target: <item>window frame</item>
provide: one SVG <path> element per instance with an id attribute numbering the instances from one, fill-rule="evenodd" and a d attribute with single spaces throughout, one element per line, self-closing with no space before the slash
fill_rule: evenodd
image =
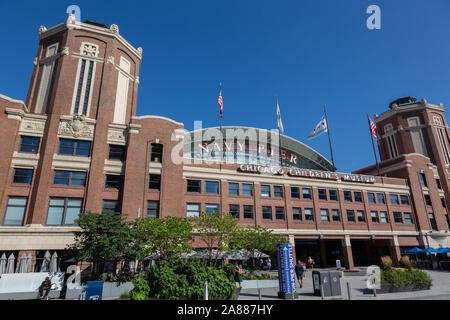
<path id="1" fill-rule="evenodd" d="M 40 145 L 41 143 L 41 139 L 40 137 L 28 136 L 21 136 L 21 138 L 19 146 L 19 153 L 35 154 L 39 154 Z M 32 143 L 28 144 L 24 144 L 24 140 L 26 139 L 31 139 L 37 141 L 37 145 Z M 25 151 L 24 148 L 30 148 L 33 150 L 31 151 Z M 35 147 L 36 149 L 37 150 L 33 151 Z"/>
<path id="2" fill-rule="evenodd" d="M 54 170 L 52 185 L 55 186 L 63 186 L 78 187 L 82 188 L 86 187 L 87 177 L 87 172 L 85 171 L 79 171 L 59 170 Z M 57 177 L 57 174 L 61 174 L 62 173 L 67 173 L 68 175 L 67 180 L 68 178 L 68 182 L 67 184 L 63 183 L 55 183 L 56 178 L 57 179 L 64 179 L 60 177 Z M 75 174 L 84 174 L 84 178 L 82 179 L 76 178 L 74 180 L 73 176 Z M 81 185 L 73 184 L 73 180 L 78 181 L 83 181 L 85 182 Z"/>
<path id="3" fill-rule="evenodd" d="M 6 206 L 3 217 L 2 226 L 23 226 L 28 207 L 28 197 L 14 196 L 9 196 L 5 199 L 7 199 L 6 204 Z M 8 208 L 11 208 L 23 208 L 22 219 L 20 220 L 22 220 L 20 224 L 6 224 L 7 216 L 8 212 Z M 11 205 L 9 204 L 10 200 L 19 200 L 17 199 L 24 200 L 25 200 L 25 205 Z"/>
<path id="4" fill-rule="evenodd" d="M 34 176 L 34 169 L 24 168 L 14 168 L 13 176 L 12 179 L 11 184 L 18 185 L 32 185 Z M 17 175 L 18 171 L 32 172 L 31 173 L 31 175 Z M 16 177 L 24 177 L 26 180 L 26 182 L 16 182 Z M 29 182 L 27 182 L 28 180 L 29 178 Z"/>
<path id="5" fill-rule="evenodd" d="M 146 214 L 146 218 L 157 219 L 160 217 L 160 201 L 156 200 L 147 200 Z M 149 211 L 152 210 L 156 210 L 156 217 L 149 216 Z M 150 208 L 149 204 L 156 204 L 156 208 Z"/>
<path id="6" fill-rule="evenodd" d="M 107 190 L 118 190 L 118 191 L 122 190 L 124 181 L 124 177 L 125 176 L 121 175 L 105 174 L 105 180 L 104 189 Z M 108 177 L 118 177 L 120 178 L 119 185 L 117 188 L 115 187 L 108 186 L 108 183 L 111 184 L 111 181 L 108 182 Z M 114 182 L 114 184 L 116 183 L 118 182 Z"/>
<path id="7" fill-rule="evenodd" d="M 195 194 L 201 194 L 202 192 L 202 180 L 198 180 L 188 179 L 186 181 L 186 193 Z M 198 191 L 190 191 L 189 188 L 195 188 L 193 187 L 198 188 Z M 198 186 L 190 185 L 190 182 L 196 182 L 196 185 L 198 182 Z"/>
<path id="8" fill-rule="evenodd" d="M 64 222 L 66 219 L 67 213 L 67 209 L 70 208 L 76 208 L 72 206 L 69 207 L 68 204 L 69 200 L 81 200 L 80 211 L 79 215 L 82 214 L 82 211 L 84 200 L 83 198 L 62 197 L 49 197 L 49 199 L 47 213 L 46 219 L 45 226 L 55 226 L 70 227 L 77 226 L 77 224 L 65 224 Z M 64 203 L 63 212 L 61 218 L 61 224 L 49 224 L 48 221 L 48 217 L 50 210 L 51 207 L 56 207 L 61 208 L 61 206 L 54 206 L 56 205 L 51 206 L 50 204 L 52 199 L 58 199 L 60 200 L 64 199 Z"/>
<path id="9" fill-rule="evenodd" d="M 78 157 L 89 158 L 91 155 L 91 150 L 92 142 L 87 140 L 80 140 L 72 139 L 60 138 L 59 141 L 58 155 L 67 156 Z M 67 149 L 67 150 L 71 149 L 73 151 L 70 153 L 64 153 L 63 154 L 62 149 Z M 85 154 L 77 154 L 81 151 L 79 150 L 87 150 L 87 155 Z M 69 142 L 73 144 L 70 146 L 64 146 L 63 143 L 67 143 L 65 142 Z M 88 147 L 80 147 L 79 144 L 88 144 Z"/>

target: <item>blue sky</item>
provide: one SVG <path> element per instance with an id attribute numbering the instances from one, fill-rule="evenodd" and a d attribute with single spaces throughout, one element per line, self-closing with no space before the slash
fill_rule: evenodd
<path id="1" fill-rule="evenodd" d="M 188 130 L 193 129 L 194 120 L 203 120 L 203 127 L 218 126 L 218 84 L 223 81 L 224 99 L 224 125 L 238 125 L 271 129 L 276 127 L 276 112 L 274 95 L 278 95 L 286 135 L 300 140 L 330 159 L 328 141 L 326 134 L 309 142 L 306 138 L 323 115 L 323 104 L 327 105 L 335 159 L 339 172 L 349 172 L 374 163 L 366 115 L 380 114 L 387 110 L 389 102 L 401 96 L 413 96 L 427 99 L 430 103 L 450 105 L 450 0 L 352 0 L 338 1 L 332 0 L 260 1 L 246 0 L 83 1 L 41 1 L 0 1 L 0 33 L 4 50 L 0 50 L 0 93 L 21 100 L 25 99 L 38 43 L 37 32 L 41 24 L 48 28 L 64 21 L 67 5 L 76 4 L 82 9 L 82 22 L 87 19 L 119 26 L 121 34 L 133 45 L 144 49 L 138 100 L 138 115 L 161 115 L 183 122 Z M 381 30 L 368 30 L 366 8 L 373 3 L 381 7 Z"/>

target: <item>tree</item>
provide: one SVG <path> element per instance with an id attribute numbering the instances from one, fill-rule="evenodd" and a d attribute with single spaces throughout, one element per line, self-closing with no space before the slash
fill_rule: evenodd
<path id="1" fill-rule="evenodd" d="M 137 238 L 136 230 L 130 223 L 126 221 L 126 216 L 120 214 L 104 212 L 99 214 L 89 212 L 81 215 L 75 222 L 80 226 L 81 230 L 74 233 L 74 243 L 67 249 L 77 251 L 79 259 L 88 259 L 101 265 L 100 270 L 103 271 L 105 262 L 109 261 L 113 261 L 115 266 L 119 260 L 131 261 L 139 258 L 140 254 L 140 244 Z"/>
<path id="2" fill-rule="evenodd" d="M 161 219 L 144 218 L 136 220 L 135 224 L 138 237 L 144 248 L 143 253 L 147 255 L 154 253 L 159 253 L 159 259 L 166 259 L 176 254 L 180 254 L 184 252 L 189 252 L 193 249 L 191 245 L 192 239 L 192 226 L 186 218 L 173 217 L 169 216 Z"/>
<path id="3" fill-rule="evenodd" d="M 233 248 L 238 249 L 245 249 L 249 251 L 253 262 L 253 266 L 256 266 L 256 251 L 274 252 L 277 248 L 277 244 L 286 242 L 286 238 L 282 236 L 273 234 L 273 231 L 259 226 L 249 226 L 251 227 L 239 228 L 237 233 L 233 240 L 232 244 Z"/>
<path id="4" fill-rule="evenodd" d="M 203 243 L 208 247 L 208 259 L 209 265 L 216 266 L 220 251 L 230 251 L 230 244 L 237 231 L 238 225 L 237 227 L 238 220 L 231 215 L 232 214 L 216 212 L 210 215 L 206 213 L 201 213 L 199 217 L 191 218 L 194 223 L 195 232 Z M 216 253 L 213 258 L 213 248 L 217 248 Z"/>

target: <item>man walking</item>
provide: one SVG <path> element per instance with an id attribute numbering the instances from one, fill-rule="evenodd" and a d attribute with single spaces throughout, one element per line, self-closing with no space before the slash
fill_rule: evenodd
<path id="1" fill-rule="evenodd" d="M 300 260 L 299 259 L 295 267 L 295 271 L 297 276 L 300 287 L 301 289 L 303 285 L 303 278 L 305 270 Z"/>

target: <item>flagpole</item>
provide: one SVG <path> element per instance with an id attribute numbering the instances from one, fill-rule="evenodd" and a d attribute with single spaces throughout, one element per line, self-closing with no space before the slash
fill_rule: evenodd
<path id="1" fill-rule="evenodd" d="M 373 148 L 374 155 L 376 162 L 376 164 L 378 176 L 380 176 L 380 170 L 378 161 L 376 153 L 375 145 L 373 140 L 373 136 L 372 132 L 370 119 L 368 115 L 369 114 L 366 114 L 367 116 L 369 127 L 370 134 Z M 375 132 L 376 134 L 376 131 Z"/>
<path id="2" fill-rule="evenodd" d="M 332 162 L 334 169 L 336 169 L 334 159 L 332 145 L 331 143 L 330 128 L 327 116 L 326 105 L 325 103 L 324 108 L 324 110 L 325 118 L 327 126 L 327 131 L 329 140 L 330 150 Z"/>
<path id="3" fill-rule="evenodd" d="M 224 145 L 222 129 L 222 108 L 224 107 L 221 107 L 220 111 L 219 109 L 220 119 L 220 130 L 222 137 L 222 144 L 220 154 L 221 152 L 220 168 L 220 172 L 222 169 L 222 164 L 224 157 Z M 222 96 L 222 82 L 220 82 L 219 87 L 219 95 Z M 222 104 L 223 106 L 223 101 Z"/>
<path id="4" fill-rule="evenodd" d="M 279 166 L 282 167 L 282 162 L 281 145 L 281 133 L 280 129 L 279 124 L 278 125 L 279 147 Z M 276 100 L 277 114 L 277 120 L 278 118 L 278 109 L 279 109 L 277 96 L 275 96 Z M 281 114 L 280 117 L 281 119 Z M 278 120 L 276 121 L 278 122 Z"/>

